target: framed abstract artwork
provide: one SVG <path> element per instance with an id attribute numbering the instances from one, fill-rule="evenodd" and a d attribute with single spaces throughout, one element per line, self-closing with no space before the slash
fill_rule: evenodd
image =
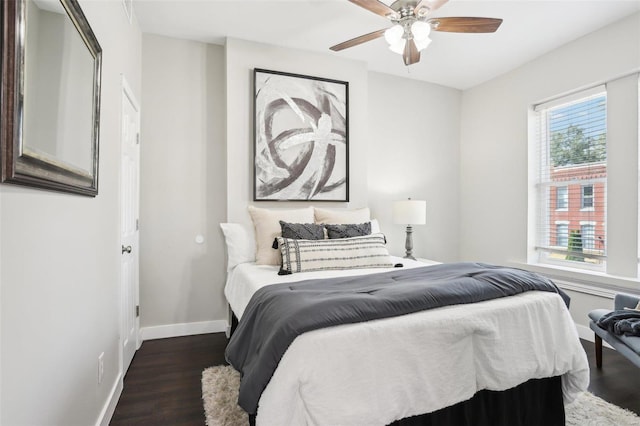
<path id="1" fill-rule="evenodd" d="M 254 201 L 349 201 L 349 184 L 348 167 L 349 161 L 348 82 L 260 69 L 254 69 Z"/>

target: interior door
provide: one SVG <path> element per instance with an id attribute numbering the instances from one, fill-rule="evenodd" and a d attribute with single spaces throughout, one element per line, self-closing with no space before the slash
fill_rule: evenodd
<path id="1" fill-rule="evenodd" d="M 123 76 L 122 85 L 121 148 L 121 245 L 121 310 L 122 374 L 125 374 L 139 345 L 139 222 L 139 126 L 139 106 Z"/>

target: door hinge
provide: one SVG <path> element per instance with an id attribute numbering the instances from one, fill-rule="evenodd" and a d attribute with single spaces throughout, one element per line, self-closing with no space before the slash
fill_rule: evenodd
<path id="1" fill-rule="evenodd" d="M 139 144 L 140 142 L 140 135 L 138 132 L 136 135 L 136 144 Z"/>
<path id="2" fill-rule="evenodd" d="M 140 306 L 138 305 L 136 305 L 135 311 L 136 317 L 139 317 L 140 313 Z"/>
<path id="3" fill-rule="evenodd" d="M 136 219 L 136 220 L 135 224 L 136 222 L 135 228 L 137 232 L 139 229 L 139 219 Z"/>

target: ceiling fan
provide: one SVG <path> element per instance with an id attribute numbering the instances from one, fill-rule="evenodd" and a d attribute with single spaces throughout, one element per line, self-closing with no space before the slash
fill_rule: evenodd
<path id="1" fill-rule="evenodd" d="M 349 0 L 349 1 L 374 13 L 389 19 L 394 25 L 390 27 L 360 36 L 331 47 L 332 51 L 338 51 L 358 45 L 384 36 L 391 50 L 402 55 L 406 66 L 416 63 L 420 60 L 420 51 L 426 48 L 431 41 L 429 35 L 431 31 L 466 33 L 491 33 L 496 31 L 502 22 L 502 19 L 473 17 L 451 17 L 429 18 L 429 14 L 444 5 L 449 0 L 397 0 L 389 6 L 378 0 Z"/>

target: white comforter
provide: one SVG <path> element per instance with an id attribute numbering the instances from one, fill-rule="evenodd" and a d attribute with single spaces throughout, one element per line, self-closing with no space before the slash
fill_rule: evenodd
<path id="1" fill-rule="evenodd" d="M 571 402 L 579 392 L 586 390 L 589 380 L 589 369 L 585 352 L 580 344 L 574 324 L 561 298 L 555 294 L 543 292 L 531 292 L 520 295 L 473 304 L 445 307 L 398 317 L 317 330 L 300 335 L 287 350 L 260 400 L 256 421 L 257 425 L 384 425 L 398 419 L 433 411 L 468 399 L 481 389 L 506 390 L 530 379 L 561 375 L 565 402 Z M 275 275 L 277 268 L 245 264 L 237 266 L 229 277 L 225 293 L 234 312 L 240 317 L 252 293 L 263 285 L 281 281 L 297 281 L 317 277 L 310 274 L 298 274 L 282 277 Z M 406 266 L 425 266 L 402 259 Z"/>

